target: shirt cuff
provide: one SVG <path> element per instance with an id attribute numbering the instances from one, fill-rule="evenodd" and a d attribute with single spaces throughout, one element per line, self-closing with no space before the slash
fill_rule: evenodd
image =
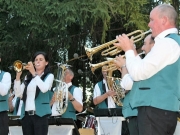
<path id="1" fill-rule="evenodd" d="M 134 51 L 133 50 L 129 50 L 125 52 L 125 54 L 126 58 L 133 57 L 135 57 Z"/>

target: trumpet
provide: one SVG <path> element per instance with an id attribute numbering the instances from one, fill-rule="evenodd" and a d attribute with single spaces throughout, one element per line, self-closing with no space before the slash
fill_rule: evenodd
<path id="1" fill-rule="evenodd" d="M 14 65 L 9 67 L 11 70 L 13 68 L 16 72 L 20 72 L 25 69 L 25 67 L 29 64 L 25 63 L 21 63 L 23 62 L 19 60 L 17 60 L 12 64 Z M 33 64 L 34 66 L 34 63 Z"/>
<path id="2" fill-rule="evenodd" d="M 20 72 L 26 68 L 24 67 L 28 64 L 25 63 L 22 63 L 20 60 L 16 60 L 13 64 L 13 67 L 16 72 Z"/>
<path id="3" fill-rule="evenodd" d="M 105 48 L 109 48 L 101 52 L 102 57 L 103 56 L 107 56 L 108 55 L 113 56 L 123 51 L 119 48 L 118 48 L 115 46 L 114 45 L 112 46 L 113 43 L 117 42 L 117 39 L 110 41 L 99 46 L 92 48 L 83 47 L 85 48 L 85 51 L 89 59 L 92 60 L 92 58 L 93 54 L 94 54 L 101 50 Z M 129 37 L 132 37 L 133 36 L 134 43 L 139 41 L 143 39 L 145 35 L 151 32 L 151 29 L 145 32 L 141 30 L 137 30 L 132 32 L 126 35 Z"/>
<path id="4" fill-rule="evenodd" d="M 106 58 L 107 61 L 102 62 L 95 64 L 93 64 L 89 63 L 92 73 L 94 73 L 95 70 L 105 65 L 108 65 L 107 68 L 106 72 L 107 71 L 114 70 L 112 71 L 117 70 L 117 68 L 115 64 L 114 63 L 115 58 Z M 142 52 L 138 54 L 139 56 L 143 54 L 145 54 L 144 50 L 143 52 Z M 125 55 L 122 55 L 123 58 L 125 58 Z"/>

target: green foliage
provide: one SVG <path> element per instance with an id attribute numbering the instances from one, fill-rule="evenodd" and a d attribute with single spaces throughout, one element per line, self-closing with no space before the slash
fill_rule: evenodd
<path id="1" fill-rule="evenodd" d="M 63 63 L 69 59 L 73 58 L 74 53 L 81 55 L 85 55 L 84 46 L 86 45 L 93 47 L 114 39 L 116 35 L 123 33 L 129 33 L 135 30 L 140 29 L 145 31 L 148 30 L 147 24 L 149 19 L 149 13 L 154 6 L 161 2 L 160 0 L 156 2 L 147 0 L 76 0 L 0 0 L 0 49 L 3 54 L 2 68 L 8 70 L 8 66 L 12 65 L 14 61 L 18 59 L 24 62 L 28 62 L 31 58 L 34 52 L 41 50 L 47 52 L 50 58 L 50 62 L 52 66 L 52 70 L 55 74 L 56 70 L 55 62 L 61 62 Z M 91 71 L 89 67 L 84 65 L 90 61 L 81 61 L 81 59 L 70 62 L 69 64 L 73 65 L 73 69 L 77 76 L 74 83 L 78 84 L 82 82 L 81 76 L 76 72 L 79 69 Z M 92 83 L 97 82 L 100 78 L 100 72 L 97 72 L 97 76 L 95 77 L 91 74 L 88 75 Z M 93 62 L 96 63 L 101 62 L 103 58 L 99 54 L 93 58 Z M 10 71 L 14 79 L 14 71 Z"/>

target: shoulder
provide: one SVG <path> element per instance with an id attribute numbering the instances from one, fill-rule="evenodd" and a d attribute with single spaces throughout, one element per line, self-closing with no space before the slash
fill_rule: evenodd
<path id="1" fill-rule="evenodd" d="M 98 82 L 97 81 L 96 85 L 103 82 L 103 80 L 102 80 Z"/>
<path id="2" fill-rule="evenodd" d="M 74 86 L 74 90 L 77 91 L 82 92 L 82 89 L 76 86 Z"/>
<path id="3" fill-rule="evenodd" d="M 7 76 L 11 77 L 11 74 L 8 72 L 2 71 L 5 76 Z"/>
<path id="4" fill-rule="evenodd" d="M 54 80 L 54 75 L 52 73 L 48 73 L 46 76 L 46 78 L 53 78 Z"/>

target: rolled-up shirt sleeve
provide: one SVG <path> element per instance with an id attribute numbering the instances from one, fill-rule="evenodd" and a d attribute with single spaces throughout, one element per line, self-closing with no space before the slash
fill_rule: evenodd
<path id="1" fill-rule="evenodd" d="M 10 90 L 11 84 L 11 77 L 10 73 L 6 72 L 5 72 L 2 79 L 0 83 L 0 95 L 3 96 L 7 95 L 9 90 Z"/>
<path id="2" fill-rule="evenodd" d="M 73 96 L 81 105 L 83 105 L 83 101 L 82 103 L 83 99 L 82 90 L 78 87 L 77 87 L 74 89 Z"/>

